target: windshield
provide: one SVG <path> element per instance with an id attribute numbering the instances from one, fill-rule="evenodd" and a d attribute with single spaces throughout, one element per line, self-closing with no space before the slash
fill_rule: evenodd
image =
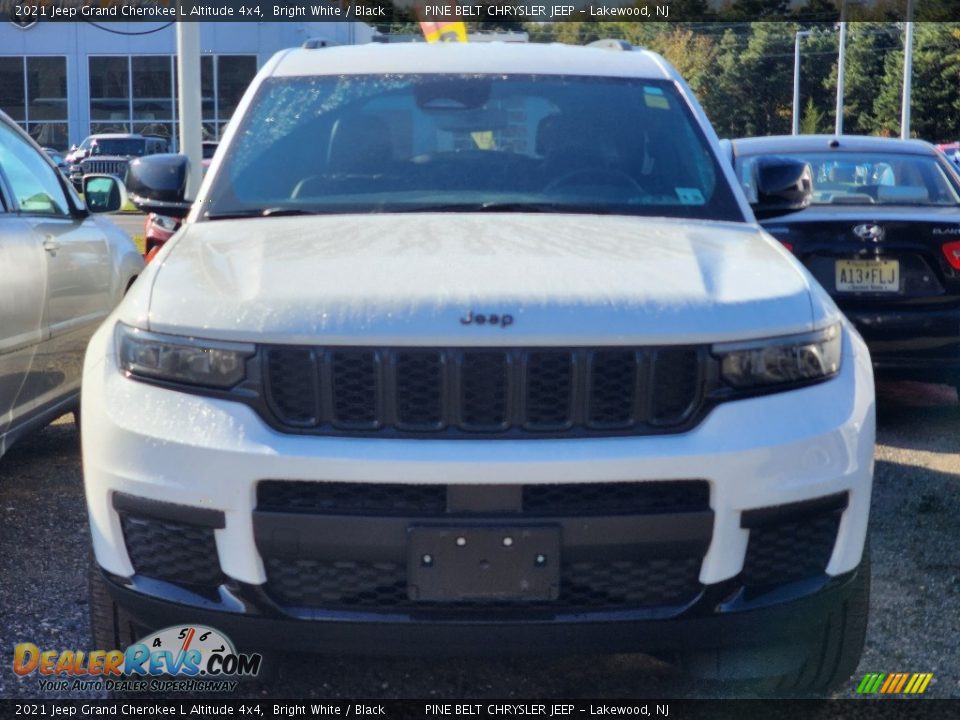
<path id="1" fill-rule="evenodd" d="M 112 155 L 135 156 L 143 156 L 145 151 L 145 141 L 141 139 L 129 138 L 107 138 L 96 140 L 91 150 L 91 155 Z"/>
<path id="2" fill-rule="evenodd" d="M 743 221 L 743 217 L 698 126 L 671 82 L 595 77 L 430 74 L 426 75 L 368 75 L 270 79 L 262 85 L 247 112 L 209 192 L 205 212 L 209 218 L 288 212 L 373 212 L 498 210 L 616 213 Z"/>
<path id="3" fill-rule="evenodd" d="M 823 205 L 859 204 L 884 205 L 957 206 L 960 202 L 957 189 L 935 157 L 920 155 L 827 152 L 804 154 L 778 153 L 777 157 L 792 157 L 809 163 L 812 169 L 813 191 L 812 203 Z M 757 193 L 753 186 L 754 166 L 759 156 L 748 156 L 737 159 L 738 177 L 752 203 Z"/>

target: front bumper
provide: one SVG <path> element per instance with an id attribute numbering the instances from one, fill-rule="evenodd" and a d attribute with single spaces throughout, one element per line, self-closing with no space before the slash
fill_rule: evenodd
<path id="1" fill-rule="evenodd" d="M 377 653 L 407 649 L 416 638 L 460 652 L 467 636 L 494 652 L 529 648 L 541 652 L 590 646 L 620 651 L 752 643 L 792 623 L 793 610 L 806 609 L 815 625 L 861 561 L 869 511 L 874 445 L 874 400 L 870 358 L 857 334 L 844 332 L 844 363 L 838 378 L 805 389 L 721 404 L 690 432 L 649 437 L 478 441 L 306 437 L 278 434 L 242 404 L 174 392 L 127 379 L 117 370 L 111 345 L 113 326 L 103 326 L 91 343 L 85 368 L 82 423 L 85 482 L 95 554 L 119 601 L 148 628 L 183 621 L 208 622 L 235 638 L 292 647 L 357 650 L 357 637 L 367 637 Z M 453 606 L 411 604 L 404 585 L 407 528 L 417 524 L 471 526 L 549 526 L 561 529 L 562 587 L 580 587 L 586 571 L 594 584 L 573 601 Z M 269 480 L 312 493 L 319 487 L 370 489 L 371 496 L 410 486 L 441 490 L 446 503 L 433 515 L 409 511 L 350 511 L 312 500 L 285 508 L 267 504 L 262 493 Z M 698 482 L 697 497 L 625 508 L 576 508 L 528 518 L 516 498 L 530 488 L 630 487 L 643 497 Z M 356 591 L 350 600 L 338 589 L 351 577 Z M 616 594 L 621 585 L 636 589 L 633 595 Z M 170 558 L 170 563 L 150 564 L 149 557 Z M 185 566 L 196 575 L 181 583 Z"/>
<path id="2" fill-rule="evenodd" d="M 236 583 L 223 589 L 224 603 L 200 603 L 174 588 L 159 589 L 152 583 L 105 575 L 110 595 L 147 629 L 199 623 L 226 633 L 241 651 L 268 650 L 376 657 L 463 657 L 592 654 L 644 652 L 680 660 L 696 675 L 719 678 L 717 669 L 735 656 L 739 670 L 723 677 L 745 677 L 791 672 L 808 656 L 812 644 L 822 636 L 828 615 L 853 595 L 859 569 L 841 576 L 814 580 L 777 597 L 776 601 L 748 605 L 731 592 L 730 582 L 706 590 L 699 601 L 678 617 L 653 619 L 641 612 L 590 615 L 581 614 L 539 618 L 512 618 L 489 613 L 466 618 L 420 615 L 328 613 L 313 623 L 253 610 L 264 602 L 260 588 Z"/>

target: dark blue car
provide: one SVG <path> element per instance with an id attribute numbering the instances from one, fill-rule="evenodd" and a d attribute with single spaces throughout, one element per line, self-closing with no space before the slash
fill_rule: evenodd
<path id="1" fill-rule="evenodd" d="M 948 383 L 960 387 L 960 175 L 944 154 L 927 142 L 869 137 L 808 135 L 738 139 L 728 144 L 737 175 L 749 198 L 756 195 L 756 161 L 763 156 L 794 157 L 810 164 L 813 192 L 811 204 L 805 209 L 774 217 L 757 217 L 765 229 L 793 252 L 852 320 L 868 344 L 878 377 Z"/>

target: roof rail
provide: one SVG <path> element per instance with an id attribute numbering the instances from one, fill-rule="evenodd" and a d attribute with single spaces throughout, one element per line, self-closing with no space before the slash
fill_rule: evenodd
<path id="1" fill-rule="evenodd" d="M 335 46 L 339 43 L 323 38 L 310 38 L 305 41 L 302 46 L 303 49 L 317 49 Z"/>
<path id="2" fill-rule="evenodd" d="M 610 50 L 623 51 L 631 51 L 635 48 L 628 42 L 621 39 L 605 38 L 607 39 L 601 39 L 588 43 L 586 47 L 591 47 Z"/>

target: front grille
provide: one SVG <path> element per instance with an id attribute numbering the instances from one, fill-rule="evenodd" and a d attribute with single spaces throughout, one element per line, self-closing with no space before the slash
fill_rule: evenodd
<path id="1" fill-rule="evenodd" d="M 703 407 L 707 352 L 700 347 L 584 349 L 474 349 L 319 348 L 269 345 L 262 350 L 267 419 L 278 429 L 290 432 L 329 434 L 444 436 L 547 436 L 637 434 L 680 431 L 689 427 Z"/>
<path id="2" fill-rule="evenodd" d="M 437 516 L 447 512 L 447 485 L 326 482 L 270 481 L 261 481 L 257 487 L 257 511 L 343 515 L 362 514 L 380 516 Z M 682 481 L 526 485 L 522 487 L 522 506 L 516 510 L 530 517 L 641 514 L 675 512 L 700 512 L 709 510 L 709 484 L 701 479 Z"/>
<path id="3" fill-rule="evenodd" d="M 188 586 L 216 587 L 224 580 L 219 565 L 213 529 L 155 518 L 142 517 L 121 512 L 120 520 L 127 551 L 136 574 Z"/>
<path id="4" fill-rule="evenodd" d="M 387 515 L 435 515 L 445 513 L 447 489 L 445 485 L 423 485 L 372 483 L 261 481 L 257 487 L 257 510 L 271 512 L 296 512 L 343 515 L 360 514 Z"/>
<path id="5" fill-rule="evenodd" d="M 562 563 L 560 593 L 558 600 L 546 602 L 472 601 L 447 603 L 415 602 L 408 599 L 405 566 L 390 562 L 343 562 L 306 559 L 267 558 L 265 564 L 268 581 L 265 589 L 275 602 L 288 607 L 333 609 L 422 610 L 433 608 L 505 608 L 540 609 L 554 611 L 610 610 L 683 605 L 693 600 L 701 589 L 698 577 L 701 563 L 700 557 L 689 556 L 681 558 L 618 560 Z"/>
<path id="6" fill-rule="evenodd" d="M 526 514 L 543 516 L 560 515 L 575 516 L 605 514 L 635 514 L 696 512 L 709 510 L 709 486 L 706 481 L 685 481 L 525 485 L 523 488 L 523 509 Z"/>
<path id="7" fill-rule="evenodd" d="M 86 160 L 81 163 L 82 170 L 84 174 L 110 174 L 124 177 L 128 164 L 126 160 Z"/>
<path id="8" fill-rule="evenodd" d="M 754 589 L 762 589 L 817 576 L 823 574 L 833 551 L 841 515 L 840 510 L 777 524 L 752 528 L 741 578 L 744 585 Z"/>

